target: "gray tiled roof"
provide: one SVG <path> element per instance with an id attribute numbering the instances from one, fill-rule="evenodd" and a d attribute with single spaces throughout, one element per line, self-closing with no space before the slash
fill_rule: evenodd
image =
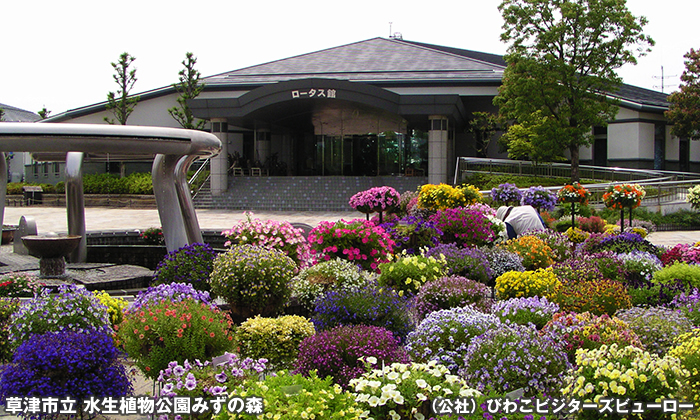
<path id="1" fill-rule="evenodd" d="M 502 55 L 493 54 L 398 39 L 374 38 L 367 40 L 292 57 L 203 78 L 203 82 L 210 86 L 259 85 L 304 78 L 328 78 L 388 85 L 393 84 L 418 83 L 499 83 L 507 63 Z M 646 107 L 668 107 L 667 94 L 625 84 L 612 96 Z"/>
<path id="2" fill-rule="evenodd" d="M 355 81 L 372 82 L 467 81 L 500 81 L 504 67 L 479 59 L 395 39 L 374 38 L 368 40 L 301 55 L 233 71 L 202 79 L 207 85 L 228 84 L 260 84 L 304 78 L 332 78 Z"/>
<path id="3" fill-rule="evenodd" d="M 11 106 L 0 103 L 0 108 L 2 108 L 4 112 L 3 119 L 4 122 L 34 122 L 40 120 L 40 116 L 32 112 L 21 109 Z"/>

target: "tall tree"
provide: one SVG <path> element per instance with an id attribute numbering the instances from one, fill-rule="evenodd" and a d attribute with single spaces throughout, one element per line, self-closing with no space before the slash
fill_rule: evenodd
<path id="1" fill-rule="evenodd" d="M 498 116 L 489 112 L 473 112 L 473 118 L 469 122 L 467 128 L 467 132 L 471 133 L 474 137 L 475 143 L 474 147 L 477 153 L 477 157 L 485 157 L 491 140 L 496 131 L 498 131 L 500 126 L 499 123 Z"/>
<path id="2" fill-rule="evenodd" d="M 700 140 L 700 50 L 691 49 L 685 56 L 685 69 L 681 77 L 681 85 L 679 90 L 672 93 L 668 98 L 670 105 L 669 109 L 666 113 L 666 116 L 672 125 L 671 132 L 674 136 L 696 140 Z"/>
<path id="3" fill-rule="evenodd" d="M 129 116 L 133 111 L 139 99 L 139 96 L 129 97 L 129 93 L 137 80 L 135 68 L 129 69 L 136 57 L 131 56 L 129 53 L 125 52 L 120 55 L 119 61 L 111 64 L 115 71 L 113 77 L 114 81 L 118 84 L 119 88 L 116 92 L 109 92 L 107 96 L 107 102 L 106 109 L 111 110 L 117 121 L 122 125 L 126 125 Z M 110 124 L 114 124 L 116 120 L 104 116 L 104 120 Z"/>
<path id="4" fill-rule="evenodd" d="M 617 114 L 616 102 L 608 95 L 617 91 L 622 82 L 615 70 L 627 63 L 636 63 L 636 58 L 647 53 L 654 40 L 642 33 L 646 18 L 633 16 L 626 6 L 626 0 L 503 0 L 499 7 L 504 20 L 502 40 L 510 44 L 506 58 L 508 65 L 504 73 L 502 85 L 494 102 L 506 118 L 516 123 L 532 122 L 534 112 L 541 111 L 539 119 L 547 124 L 546 129 L 534 131 L 551 137 L 536 143 L 556 147 L 558 152 L 565 150 L 570 152 L 573 180 L 579 180 L 579 147 L 592 144 L 592 126 L 603 126 Z"/>
<path id="5" fill-rule="evenodd" d="M 40 116 L 42 120 L 48 118 L 52 112 L 49 110 L 44 106 L 39 112 L 38 110 L 38 115 Z"/>
<path id="6" fill-rule="evenodd" d="M 200 73 L 194 67 L 197 61 L 192 52 L 187 52 L 185 60 L 181 61 L 184 67 L 179 73 L 179 83 L 172 85 L 180 95 L 177 99 L 178 106 L 167 109 L 170 114 L 183 128 L 192 129 L 203 129 L 206 121 L 198 120 L 195 124 L 195 119 L 186 101 L 195 98 L 202 92 L 204 85 L 199 83 Z"/>

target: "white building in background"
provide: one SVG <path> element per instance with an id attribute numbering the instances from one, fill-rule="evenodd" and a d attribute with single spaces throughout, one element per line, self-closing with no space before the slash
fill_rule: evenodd
<path id="1" fill-rule="evenodd" d="M 208 121 L 207 128 L 219 137 L 224 145 L 221 155 L 212 162 L 211 192 L 214 196 L 226 191 L 233 166 L 243 174 L 250 174 L 255 167 L 272 176 L 385 177 L 395 175 L 424 175 L 429 183 L 450 182 L 457 156 L 475 156 L 474 138 L 464 130 L 475 111 L 497 112 L 492 102 L 500 84 L 506 64 L 503 56 L 398 39 L 375 38 L 202 78 L 204 93 L 188 103 L 195 115 Z M 606 128 L 592 127 L 596 137 L 594 145 L 581 151 L 581 163 L 632 168 L 700 171 L 700 146 L 672 137 L 663 113 L 668 107 L 665 94 L 625 84 L 614 96 L 621 100 L 619 114 Z M 140 100 L 128 121 L 132 125 L 178 126 L 166 110 L 176 105 L 177 92 L 170 85 L 162 88 L 139 94 Z M 48 121 L 102 124 L 104 116 L 112 116 L 103 103 L 77 108 L 52 117 Z M 498 152 L 496 142 L 492 142 L 488 152 L 489 157 L 506 157 Z M 150 168 L 136 163 L 129 171 Z M 107 165 L 104 170 L 115 170 Z"/>

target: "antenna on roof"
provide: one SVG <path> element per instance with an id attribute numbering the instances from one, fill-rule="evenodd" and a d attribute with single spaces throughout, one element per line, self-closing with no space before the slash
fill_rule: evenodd
<path id="1" fill-rule="evenodd" d="M 392 26 L 393 22 L 389 22 L 389 38 L 393 37 L 392 36 Z"/>
<path id="2" fill-rule="evenodd" d="M 392 36 L 390 37 L 393 39 L 403 40 L 402 33 L 398 32 L 394 32 Z"/>
<path id="3" fill-rule="evenodd" d="M 676 86 L 672 84 L 664 84 L 665 79 L 669 79 L 677 77 L 677 75 L 669 76 L 665 76 L 664 73 L 664 68 L 665 67 L 661 66 L 661 76 L 651 76 L 655 79 L 660 79 L 661 81 L 661 85 L 655 85 L 652 87 L 657 88 L 661 87 L 661 93 L 664 93 L 664 88 L 667 87 Z"/>

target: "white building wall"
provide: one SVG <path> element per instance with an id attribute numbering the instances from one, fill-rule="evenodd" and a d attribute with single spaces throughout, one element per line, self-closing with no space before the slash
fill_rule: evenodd
<path id="1" fill-rule="evenodd" d="M 174 93 L 166 96 L 140 101 L 136 104 L 134 110 L 127 120 L 127 125 L 155 126 L 180 128 L 180 124 L 169 115 L 167 109 L 177 106 L 176 98 L 180 95 Z M 113 112 L 106 110 L 91 114 L 74 118 L 67 122 L 74 123 L 97 124 L 106 124 L 104 117 L 115 119 Z"/>

